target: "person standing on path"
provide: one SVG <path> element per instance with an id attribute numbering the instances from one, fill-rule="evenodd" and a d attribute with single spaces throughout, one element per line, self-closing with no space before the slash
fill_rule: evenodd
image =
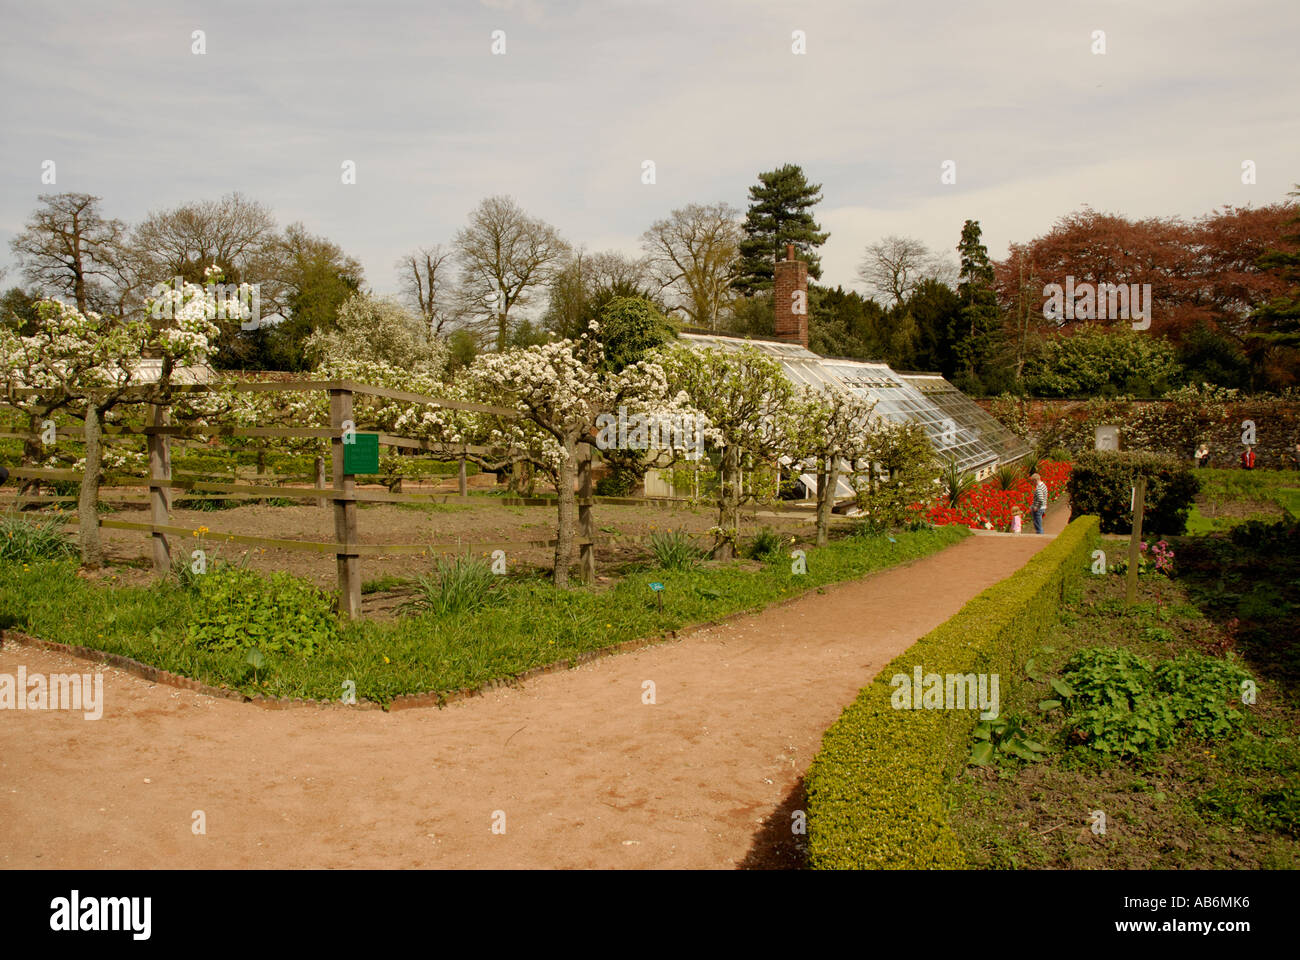
<path id="1" fill-rule="evenodd" d="M 1035 470 L 1029 477 L 1035 484 L 1034 492 L 1031 509 L 1035 533 L 1043 535 L 1043 518 L 1047 507 L 1048 491 L 1047 485 L 1043 482 L 1039 473 Z"/>

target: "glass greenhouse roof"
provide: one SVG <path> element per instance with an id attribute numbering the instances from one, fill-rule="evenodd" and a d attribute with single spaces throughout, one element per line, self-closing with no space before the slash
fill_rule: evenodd
<path id="1" fill-rule="evenodd" d="M 999 463 L 1008 463 L 1022 459 L 1032 452 L 1031 446 L 1024 440 L 1016 435 L 990 414 L 938 374 L 907 374 L 900 377 L 941 409 L 962 428 L 976 432 L 981 438 L 997 455 Z"/>
<path id="2" fill-rule="evenodd" d="M 683 334 L 681 338 L 699 349 L 738 350 L 748 346 L 778 360 L 787 376 L 796 386 L 809 385 L 828 390 L 846 389 L 876 401 L 875 412 L 892 422 L 916 422 L 923 426 L 941 459 L 954 458 L 963 470 L 979 471 L 1026 456 L 1031 448 L 938 374 L 899 374 L 883 363 L 823 358 L 797 344 L 707 335 Z"/>

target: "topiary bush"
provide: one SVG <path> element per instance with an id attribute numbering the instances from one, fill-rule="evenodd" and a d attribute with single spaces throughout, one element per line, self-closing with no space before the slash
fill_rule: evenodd
<path id="1" fill-rule="evenodd" d="M 1147 478 L 1143 533 L 1175 535 L 1185 533 L 1188 515 L 1201 482 L 1187 462 L 1165 455 L 1127 451 L 1101 451 L 1081 454 L 1075 461 L 1067 489 L 1073 513 L 1099 516 L 1102 533 L 1127 533 L 1132 529 L 1132 489 L 1139 475 Z"/>
<path id="2" fill-rule="evenodd" d="M 914 667 L 943 674 L 997 673 L 1002 681 L 1001 701 L 1006 702 L 1031 650 L 1057 623 L 1059 604 L 1067 581 L 1083 576 L 1098 531 L 1097 517 L 1078 517 L 1020 571 L 971 600 L 960 611 L 886 666 L 827 731 L 807 777 L 809 865 L 817 869 L 903 868 L 910 869 L 965 867 L 965 859 L 948 821 L 943 787 L 949 770 L 966 761 L 979 713 L 973 710 L 894 710 L 891 679 L 896 674 L 911 674 Z"/>
<path id="3" fill-rule="evenodd" d="M 310 656 L 320 645 L 338 639 L 339 627 L 330 597 L 306 580 L 278 570 L 266 578 L 254 571 L 222 564 L 204 574 L 198 582 L 192 615 L 186 627 L 186 638 L 199 646 L 215 650 L 260 649 L 264 654 L 289 653 Z"/>

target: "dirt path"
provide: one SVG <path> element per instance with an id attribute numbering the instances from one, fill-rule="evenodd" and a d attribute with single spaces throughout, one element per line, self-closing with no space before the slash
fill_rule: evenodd
<path id="1" fill-rule="evenodd" d="M 439 709 L 394 712 L 297 709 L 273 711 L 162 686 L 57 654 L 7 644 L 0 651 L 0 674 L 103 671 L 106 709 L 98 722 L 68 712 L 0 711 L 0 866 L 83 868 L 225 867 L 628 867 L 721 868 L 780 865 L 796 858 L 788 826 L 802 777 L 824 731 L 864 683 L 910 643 L 957 611 L 968 598 L 1020 568 L 1048 537 L 975 536 L 935 556 L 693 634 L 683 640 L 611 658 Z M 657 704 L 643 704 L 643 682 L 654 681 Z M 194 811 L 204 811 L 206 835 L 192 833 Z M 1050 533 L 1065 526 L 1067 511 L 1048 516 Z"/>

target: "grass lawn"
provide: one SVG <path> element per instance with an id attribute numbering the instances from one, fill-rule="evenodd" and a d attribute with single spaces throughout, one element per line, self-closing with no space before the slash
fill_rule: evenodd
<path id="1" fill-rule="evenodd" d="M 1298 868 L 1300 861 L 1300 552 L 1294 525 L 1239 527 L 1237 534 L 1175 539 L 1175 579 L 1155 574 L 1141 578 L 1138 606 L 1124 608 L 1124 578 L 1113 574 L 1088 578 L 1065 602 L 1059 634 L 1026 665 L 1030 678 L 1003 705 L 1003 716 L 1024 718 L 1026 736 L 1048 748 L 1037 763 L 1006 757 L 984 766 L 968 766 L 949 784 L 950 819 L 971 865 L 984 868 Z M 1211 656 L 1219 664 L 1236 663 L 1253 677 L 1258 687 L 1256 704 L 1243 706 L 1229 683 L 1209 698 L 1241 719 L 1219 735 L 1199 737 L 1183 729 L 1173 742 L 1143 748 L 1131 740 L 1129 755 L 1107 760 L 1078 733 L 1070 714 L 1079 708 L 1050 686 L 1077 652 L 1094 647 L 1122 648 L 1157 666 L 1186 654 Z M 1094 810 L 1105 814 L 1106 833 L 1093 832 Z M 1105 694 L 1114 695 L 1120 685 L 1112 683 Z M 1063 707 L 1042 703 L 1063 698 Z"/>
<path id="2" fill-rule="evenodd" d="M 819 549 L 807 548 L 807 573 L 795 575 L 785 551 L 771 562 L 706 563 L 686 570 L 633 569 L 613 583 L 558 591 L 535 576 L 509 578 L 492 590 L 486 606 L 458 615 L 423 613 L 345 625 L 337 639 L 324 642 L 311 657 L 269 653 L 254 677 L 241 651 L 218 651 L 200 647 L 185 637 L 194 616 L 195 594 L 168 582 L 146 586 L 119 586 L 85 581 L 72 562 L 8 563 L 0 571 L 0 628 L 8 626 L 45 639 L 111 651 L 208 683 L 271 696 L 339 699 L 345 680 L 355 681 L 356 697 L 385 703 L 402 694 L 478 687 L 486 682 L 625 641 L 654 636 L 738 612 L 753 610 L 826 584 L 851 579 L 933 553 L 971 534 L 963 528 L 946 527 L 894 533 L 893 538 L 844 536 Z M 648 584 L 663 582 L 661 614 Z M 370 589 L 387 586 L 380 579 Z"/>

